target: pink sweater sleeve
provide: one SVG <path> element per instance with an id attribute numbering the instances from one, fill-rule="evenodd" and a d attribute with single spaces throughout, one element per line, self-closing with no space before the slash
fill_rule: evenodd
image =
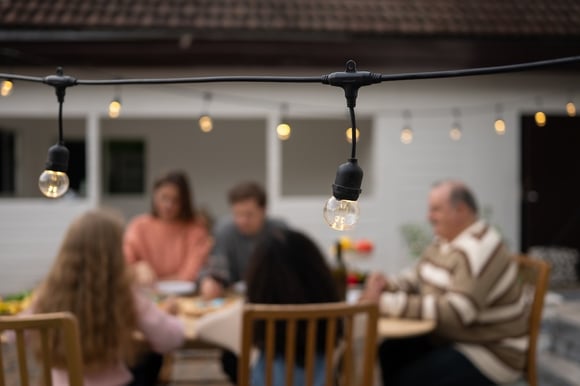
<path id="1" fill-rule="evenodd" d="M 163 311 L 143 295 L 136 293 L 136 303 L 138 319 L 138 326 L 145 338 L 150 344 L 153 350 L 159 353 L 165 353 L 175 349 L 181 346 L 185 339 L 185 330 L 183 324 L 178 318 Z"/>

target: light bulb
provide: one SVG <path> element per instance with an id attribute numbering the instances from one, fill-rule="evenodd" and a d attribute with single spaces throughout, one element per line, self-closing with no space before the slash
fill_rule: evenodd
<path id="1" fill-rule="evenodd" d="M 348 128 L 346 131 L 346 139 L 348 143 L 352 143 L 352 133 L 351 128 Z M 358 128 L 355 130 L 356 142 L 359 142 L 360 135 L 360 131 Z"/>
<path id="2" fill-rule="evenodd" d="M 3 97 L 9 96 L 12 91 L 13 87 L 13 82 L 5 79 L 5 80 L 2 81 L 0 89 L 0 95 Z"/>
<path id="3" fill-rule="evenodd" d="M 400 139 L 403 144 L 410 144 L 413 140 L 413 132 L 411 128 L 407 127 L 403 128 L 400 135 Z"/>
<path id="4" fill-rule="evenodd" d="M 353 229 L 360 217 L 360 212 L 357 201 L 345 200 L 338 200 L 332 195 L 327 201 L 323 209 L 323 215 L 328 225 L 333 229 L 341 231 Z"/>
<path id="5" fill-rule="evenodd" d="M 40 175 L 38 184 L 41 192 L 47 197 L 52 198 L 56 198 L 60 197 L 65 194 L 68 190 L 69 186 L 69 179 L 66 173 L 62 172 L 49 170 L 46 170 Z"/>
<path id="6" fill-rule="evenodd" d="M 449 135 L 451 139 L 455 141 L 459 141 L 461 138 L 462 137 L 462 133 L 461 128 L 457 125 L 450 129 Z"/>
<path id="7" fill-rule="evenodd" d="M 207 115 L 202 115 L 199 119 L 199 126 L 202 132 L 207 133 L 209 133 L 213 128 L 213 123 L 211 117 Z"/>
<path id="8" fill-rule="evenodd" d="M 286 140 L 290 138 L 291 132 L 291 128 L 288 124 L 284 123 L 281 123 L 277 126 L 276 131 L 279 139 L 282 140 Z"/>
<path id="9" fill-rule="evenodd" d="M 121 102 L 118 99 L 112 100 L 109 105 L 109 110 L 108 114 L 110 118 L 118 118 L 122 107 Z"/>
<path id="10" fill-rule="evenodd" d="M 576 109 L 575 104 L 571 101 L 566 104 L 566 111 L 569 117 L 573 117 L 576 116 Z"/>
<path id="11" fill-rule="evenodd" d="M 546 115 L 544 112 L 540 111 L 539 111 L 535 113 L 534 118 L 536 123 L 538 127 L 544 127 L 546 124 Z"/>
<path id="12" fill-rule="evenodd" d="M 504 120 L 500 118 L 501 119 L 496 119 L 494 123 L 494 128 L 497 134 L 499 135 L 503 135 L 505 134 L 506 128 L 505 122 Z"/>

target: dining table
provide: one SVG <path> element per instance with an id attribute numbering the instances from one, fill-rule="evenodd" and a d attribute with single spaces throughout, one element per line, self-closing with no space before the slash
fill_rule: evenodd
<path id="1" fill-rule="evenodd" d="M 239 295 L 231 295 L 224 298 L 206 302 L 197 296 L 180 296 L 176 298 L 179 310 L 178 317 L 182 320 L 185 330 L 186 341 L 184 347 L 187 348 L 216 348 L 215 344 L 205 341 L 199 337 L 196 331 L 196 324 L 200 317 L 206 314 L 216 311 L 242 300 Z M 435 320 L 422 320 L 416 319 L 398 318 L 386 316 L 379 316 L 377 327 L 377 335 L 379 340 L 390 338 L 401 338 L 422 335 L 432 332 L 436 326 Z"/>

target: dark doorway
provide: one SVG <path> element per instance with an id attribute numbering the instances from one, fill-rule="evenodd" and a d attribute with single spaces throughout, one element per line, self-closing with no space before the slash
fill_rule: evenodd
<path id="1" fill-rule="evenodd" d="M 521 223 L 521 251 L 526 252 L 530 246 L 560 246 L 580 249 L 580 117 L 573 117 L 548 115 L 546 126 L 537 127 L 533 115 L 524 115 L 521 120 L 522 126 L 521 145 L 522 153 L 522 200 Z"/>
<path id="2" fill-rule="evenodd" d="M 84 140 L 71 140 L 64 143 L 69 150 L 69 167 L 67 172 L 70 182 L 70 190 L 74 192 L 75 195 L 82 196 L 86 196 L 86 145 Z"/>
<path id="3" fill-rule="evenodd" d="M 15 136 L 13 132 L 1 129 L 0 130 L 0 196 L 13 196 L 15 192 L 15 171 L 16 167 L 15 158 Z"/>

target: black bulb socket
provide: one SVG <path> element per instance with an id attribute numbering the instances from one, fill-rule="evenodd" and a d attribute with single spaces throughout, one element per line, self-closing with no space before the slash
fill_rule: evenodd
<path id="1" fill-rule="evenodd" d="M 358 164 L 357 159 L 351 158 L 347 162 L 342 164 L 338 167 L 334 184 L 332 185 L 333 195 L 337 200 L 346 200 L 357 201 L 361 192 L 361 187 L 363 176 L 363 171 Z"/>
<path id="2" fill-rule="evenodd" d="M 55 144 L 49 148 L 47 161 L 45 166 L 45 170 L 49 170 L 57 172 L 67 172 L 68 168 L 69 155 L 69 151 L 64 145 L 60 144 Z"/>

